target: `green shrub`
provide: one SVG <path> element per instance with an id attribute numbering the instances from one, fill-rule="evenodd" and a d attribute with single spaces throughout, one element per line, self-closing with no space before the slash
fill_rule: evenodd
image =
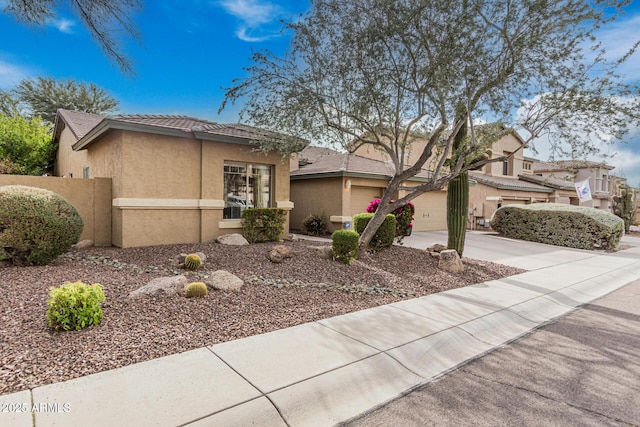
<path id="1" fill-rule="evenodd" d="M 324 235 L 328 233 L 327 220 L 326 215 L 311 214 L 305 218 L 302 222 L 302 227 L 304 232 L 309 235 L 318 236 Z"/>
<path id="2" fill-rule="evenodd" d="M 55 330 L 80 330 L 86 327 L 99 324 L 103 318 L 103 313 L 100 304 L 106 300 L 101 285 L 96 283 L 91 285 L 79 281 L 66 283 L 57 288 L 53 287 L 50 288 L 48 307 L 46 315 L 49 327 Z"/>
<path id="3" fill-rule="evenodd" d="M 286 213 L 283 209 L 275 208 L 251 208 L 243 211 L 242 215 L 243 231 L 244 237 L 251 243 L 274 241 L 279 241 L 284 229 L 284 225 L 286 218 Z"/>
<path id="4" fill-rule="evenodd" d="M 346 264 L 350 264 L 351 261 L 357 259 L 358 255 L 358 245 L 359 235 L 357 232 L 350 230 L 337 230 L 332 235 L 332 251 L 334 259 L 336 259 Z"/>
<path id="5" fill-rule="evenodd" d="M 185 295 L 187 298 L 196 297 L 205 297 L 208 293 L 208 289 L 206 284 L 202 282 L 193 282 L 188 284 L 185 290 Z"/>
<path id="6" fill-rule="evenodd" d="M 496 211 L 491 220 L 491 225 L 494 230 L 507 237 L 561 246 L 583 249 L 616 249 L 622 236 L 624 224 L 623 220 L 608 212 L 593 208 L 551 203 L 530 205 L 512 205 L 504 206 Z"/>
<path id="7" fill-rule="evenodd" d="M 185 260 L 184 265 L 186 269 L 191 270 L 196 270 L 201 266 L 202 262 L 200 257 L 196 254 L 188 254 L 185 258 Z"/>
<path id="8" fill-rule="evenodd" d="M 71 246 L 79 241 L 84 225 L 82 219 L 77 211 L 70 203 L 60 196 L 50 191 L 38 188 L 23 186 L 5 186 L 0 188 L 0 260 L 10 260 L 15 264 L 44 265 L 49 263 L 59 255 L 66 252 Z"/>
<path id="9" fill-rule="evenodd" d="M 374 236 L 368 246 L 375 251 L 392 246 L 396 233 L 396 217 L 392 214 L 387 214 L 382 224 Z M 374 215 L 373 213 L 362 213 L 354 216 L 353 220 L 354 229 L 360 236 Z"/>

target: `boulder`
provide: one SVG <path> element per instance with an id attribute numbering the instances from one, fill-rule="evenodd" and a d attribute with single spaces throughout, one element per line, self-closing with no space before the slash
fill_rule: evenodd
<path id="1" fill-rule="evenodd" d="M 460 273 L 464 271 L 464 266 L 456 250 L 453 249 L 449 250 L 444 250 L 440 252 L 440 258 L 437 266 L 441 269 L 451 273 Z"/>
<path id="2" fill-rule="evenodd" d="M 268 256 L 269 260 L 274 263 L 281 263 L 285 259 L 291 258 L 296 254 L 290 247 L 283 245 L 277 245 L 273 247 Z"/>
<path id="3" fill-rule="evenodd" d="M 153 279 L 146 285 L 136 290 L 132 291 L 129 295 L 130 298 L 141 298 L 151 296 L 157 297 L 158 296 L 171 296 L 177 294 L 182 294 L 188 283 L 187 278 L 179 274 L 178 276 L 164 277 Z"/>
<path id="4" fill-rule="evenodd" d="M 184 267 L 184 263 L 187 255 L 186 253 L 180 253 L 173 258 L 171 265 L 175 268 L 182 268 Z"/>
<path id="5" fill-rule="evenodd" d="M 299 241 L 299 239 L 297 235 L 293 234 L 288 234 L 283 237 L 284 242 L 285 241 L 289 241 L 294 242 Z"/>
<path id="6" fill-rule="evenodd" d="M 249 243 L 241 234 L 237 233 L 229 234 L 220 236 L 216 238 L 216 242 L 221 244 L 228 245 L 234 245 L 239 246 L 244 245 L 248 245 Z"/>
<path id="7" fill-rule="evenodd" d="M 272 263 L 281 263 L 284 259 L 285 258 L 281 253 L 274 249 L 269 253 L 268 258 Z"/>
<path id="8" fill-rule="evenodd" d="M 271 261 L 276 262 L 280 262 L 284 259 L 292 258 L 296 254 L 290 247 L 283 245 L 277 245 L 272 248 L 272 250 L 269 255 L 269 259 L 273 258 L 280 259 L 280 261 Z"/>
<path id="9" fill-rule="evenodd" d="M 439 244 L 434 244 L 426 249 L 429 253 L 432 256 L 438 258 L 440 257 L 441 252 L 447 249 L 445 245 Z"/>
<path id="10" fill-rule="evenodd" d="M 313 250 L 317 252 L 317 256 L 322 259 L 333 259 L 333 253 L 332 246 L 330 245 L 325 245 L 323 246 L 308 246 L 308 248 Z"/>
<path id="11" fill-rule="evenodd" d="M 71 249 L 76 250 L 80 250 L 92 247 L 94 246 L 94 242 L 92 240 L 87 239 L 83 240 L 82 240 L 75 244 L 71 246 Z"/>
<path id="12" fill-rule="evenodd" d="M 218 270 L 213 272 L 209 277 L 205 279 L 205 282 L 210 288 L 218 290 L 240 290 L 244 284 L 244 281 L 235 275 L 227 271 L 223 270 Z"/>

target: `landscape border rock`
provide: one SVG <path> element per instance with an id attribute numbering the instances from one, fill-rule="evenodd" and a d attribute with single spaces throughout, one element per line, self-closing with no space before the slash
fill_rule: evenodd
<path id="1" fill-rule="evenodd" d="M 238 233 L 232 233 L 228 234 L 222 235 L 216 238 L 215 242 L 225 245 L 233 245 L 240 246 L 249 245 L 249 243 L 245 237 Z"/>
<path id="2" fill-rule="evenodd" d="M 448 272 L 456 274 L 464 272 L 464 265 L 461 260 L 458 253 L 455 249 L 447 249 L 440 252 L 439 255 L 438 268 Z"/>
<path id="3" fill-rule="evenodd" d="M 165 296 L 172 296 L 178 294 L 182 294 L 188 284 L 187 277 L 180 275 L 175 276 L 162 277 L 151 280 L 148 284 L 129 293 L 129 298 L 142 298 L 152 296 L 152 297 Z"/>
<path id="4" fill-rule="evenodd" d="M 243 287 L 244 283 L 242 279 L 235 275 L 225 270 L 218 270 L 211 273 L 208 277 L 203 280 L 205 284 L 209 287 L 216 290 L 227 290 L 238 291 Z"/>

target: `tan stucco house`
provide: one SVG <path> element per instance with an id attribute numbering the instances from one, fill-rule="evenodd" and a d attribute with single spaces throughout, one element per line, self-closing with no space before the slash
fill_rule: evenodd
<path id="1" fill-rule="evenodd" d="M 310 146 L 298 154 L 298 162 L 292 163 L 291 178 L 291 199 L 295 206 L 291 213 L 291 228 L 300 229 L 302 220 L 310 214 L 326 215 L 330 231 L 347 228 L 352 224 L 353 215 L 365 212 L 370 201 L 380 197 L 394 173 L 391 165 L 381 160 L 374 159 L 351 153 L 343 153 L 325 148 Z M 424 194 L 413 200 L 416 210 L 413 226 L 414 231 L 446 230 L 446 191 L 436 191 Z M 396 197 L 403 197 L 406 191 L 402 189 L 417 185 L 430 179 L 430 171 L 425 170 L 405 183 Z"/>
<path id="2" fill-rule="evenodd" d="M 611 174 L 614 167 L 601 163 L 591 161 L 575 160 L 563 160 L 565 161 L 543 162 L 538 162 L 533 165 L 533 170 L 534 174 L 546 179 L 554 179 L 566 181 L 572 184 L 579 181 L 588 180 L 593 200 L 581 203 L 584 206 L 608 210 L 612 210 L 611 198 L 617 189 L 616 180 L 621 179 Z"/>
<path id="3" fill-rule="evenodd" d="M 299 228 L 302 221 L 308 214 L 325 214 L 331 221 L 330 231 L 345 227 L 356 213 L 364 212 L 370 200 L 381 196 L 394 171 L 386 152 L 363 144 L 351 154 L 337 152 L 326 148 L 308 147 L 299 154 L 299 162 L 291 169 L 291 198 L 296 206 L 291 214 L 292 228 Z M 534 175 L 535 159 L 523 156 L 523 142 L 516 132 L 508 132 L 491 146 L 492 158 L 509 157 L 505 161 L 486 164 L 481 170 L 470 172 L 468 229 L 478 229 L 488 227 L 491 216 L 501 206 L 511 204 L 526 204 L 551 202 L 573 204 L 579 204 L 573 183 L 553 176 Z M 426 193 L 413 200 L 416 210 L 413 230 L 418 231 L 446 230 L 446 188 L 440 191 Z M 410 164 L 416 161 L 427 143 L 426 139 L 416 138 L 405 154 L 405 163 Z M 405 189 L 431 179 L 428 163 L 421 173 L 404 184 Z M 407 193 L 400 191 L 399 198 Z"/>
<path id="4" fill-rule="evenodd" d="M 481 170 L 469 172 L 470 185 L 469 196 L 469 213 L 468 224 L 470 229 L 476 229 L 489 226 L 489 221 L 494 212 L 501 206 L 512 204 L 526 204 L 551 202 L 558 203 L 577 204 L 578 200 L 573 183 L 551 177 L 545 178 L 534 174 L 535 160 L 523 155 L 523 142 L 516 132 L 512 132 L 505 135 L 493 144 L 491 148 L 493 159 L 508 156 L 507 160 L 486 164 Z"/>
<path id="5" fill-rule="evenodd" d="M 265 154 L 254 151 L 254 142 L 265 136 L 264 131 L 240 124 L 221 124 L 184 116 L 156 115 L 119 115 L 106 117 L 73 111 L 59 110 L 54 129 L 54 141 L 58 146 L 55 175 L 76 179 L 102 177 L 112 180 L 111 226 L 112 244 L 121 247 L 145 246 L 164 244 L 210 242 L 220 235 L 241 231 L 240 213 L 248 207 L 278 207 L 289 211 L 294 206 L 290 198 L 289 175 L 289 162 L 283 162 L 280 153 Z M 288 219 L 284 229 L 288 230 Z"/>

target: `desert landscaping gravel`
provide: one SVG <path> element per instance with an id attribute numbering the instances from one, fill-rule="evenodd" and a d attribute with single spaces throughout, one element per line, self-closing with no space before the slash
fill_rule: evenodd
<path id="1" fill-rule="evenodd" d="M 317 256 L 319 251 L 309 248 L 323 243 L 302 240 L 283 243 L 294 251 L 294 256 L 279 264 L 271 263 L 267 257 L 274 244 L 255 244 L 247 246 L 227 246 L 218 244 L 174 245 L 124 249 L 114 248 L 93 248 L 67 253 L 47 266 L 18 267 L 0 263 L 0 394 L 11 393 L 222 342 L 267 332 L 363 309 L 520 273 L 520 269 L 464 258 L 465 271 L 461 274 L 450 274 L 437 268 L 437 260 L 426 251 L 398 246 L 373 254 L 365 254 L 349 266 Z M 49 287 L 76 280 L 102 284 L 107 300 L 103 305 L 104 319 L 101 324 L 81 331 L 54 332 L 47 327 L 46 314 Z M 191 281 L 199 281 L 210 273 L 221 268 L 242 278 L 246 283 L 240 291 L 212 291 L 204 298 L 187 298 L 180 296 L 134 299 L 127 297 L 130 292 L 147 284 L 151 279 L 183 273 Z M 200 270 L 191 274 L 172 266 L 172 261 L 177 254 L 203 251 L 207 258 Z"/>

